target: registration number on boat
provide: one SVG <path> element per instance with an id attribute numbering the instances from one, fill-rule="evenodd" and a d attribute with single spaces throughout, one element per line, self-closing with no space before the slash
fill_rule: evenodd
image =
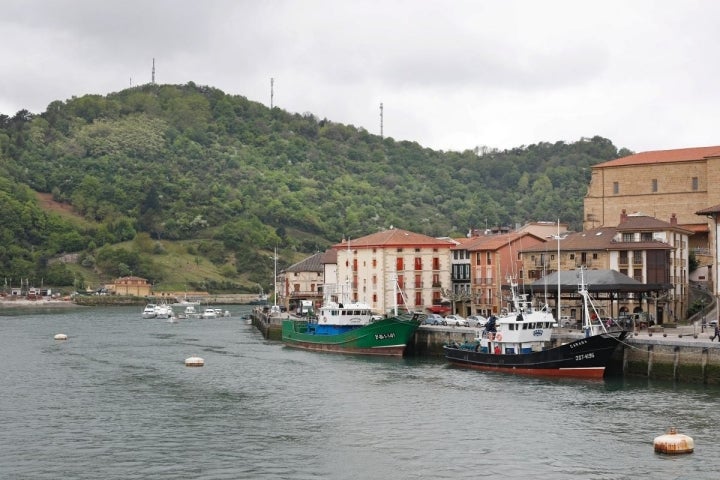
<path id="1" fill-rule="evenodd" d="M 375 339 L 378 340 L 382 340 L 395 338 L 395 333 L 388 333 L 386 334 L 375 334 Z"/>
<path id="2" fill-rule="evenodd" d="M 589 352 L 591 353 L 588 353 L 580 355 L 576 355 L 575 358 L 576 361 L 580 361 L 589 359 L 593 359 L 595 356 L 593 352 Z"/>

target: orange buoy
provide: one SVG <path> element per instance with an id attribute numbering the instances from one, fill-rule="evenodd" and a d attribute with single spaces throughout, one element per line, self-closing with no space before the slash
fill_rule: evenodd
<path id="1" fill-rule="evenodd" d="M 200 357 L 195 356 L 191 357 L 190 357 L 185 360 L 185 365 L 191 367 L 200 367 L 204 366 L 204 359 Z"/>
<path id="2" fill-rule="evenodd" d="M 655 452 L 667 454 L 679 454 L 692 453 L 694 450 L 694 442 L 692 438 L 686 435 L 677 433 L 676 428 L 671 427 L 666 434 L 656 437 L 653 442 Z"/>
<path id="3" fill-rule="evenodd" d="M 62 333 L 58 333 L 60 334 L 56 334 L 54 337 L 55 340 L 67 340 L 67 335 Z"/>

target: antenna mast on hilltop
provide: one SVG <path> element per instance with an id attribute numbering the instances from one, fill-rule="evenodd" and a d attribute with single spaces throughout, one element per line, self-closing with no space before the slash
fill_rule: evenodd
<path id="1" fill-rule="evenodd" d="M 383 103 L 380 103 L 380 132 L 381 140 L 383 137 Z"/>
<path id="2" fill-rule="evenodd" d="M 270 106 L 271 110 L 273 108 L 274 94 L 274 78 L 271 77 L 270 82 L 271 89 L 270 94 Z"/>
<path id="3" fill-rule="evenodd" d="M 151 83 L 154 84 L 155 84 L 155 60 L 153 57 L 152 64 L 152 70 Z"/>

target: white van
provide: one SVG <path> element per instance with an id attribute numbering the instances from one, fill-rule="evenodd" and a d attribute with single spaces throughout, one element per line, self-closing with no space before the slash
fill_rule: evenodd
<path id="1" fill-rule="evenodd" d="M 313 302 L 310 300 L 301 300 L 296 310 L 296 314 L 299 316 L 305 316 L 312 315 L 313 311 Z"/>

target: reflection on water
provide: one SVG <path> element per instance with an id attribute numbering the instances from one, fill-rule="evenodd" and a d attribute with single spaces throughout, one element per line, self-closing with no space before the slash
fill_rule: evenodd
<path id="1" fill-rule="evenodd" d="M 717 388 L 634 379 L 613 378 L 602 381 L 533 378 L 453 368 L 438 359 L 356 357 L 294 350 L 267 340 L 240 319 L 243 307 L 229 307 L 232 318 L 180 320 L 176 323 L 141 319 L 138 308 L 86 309 L 58 312 L 23 312 L 0 316 L 0 345 L 6 361 L 0 399 L 4 432 L 0 439 L 0 471 L 9 478 L 235 479 L 239 478 L 356 479 L 452 479 L 494 475 L 504 478 L 564 479 L 715 478 L 719 437 L 713 421 L 720 394 Z M 666 457 L 653 453 L 652 440 L 672 425 L 695 439 L 696 453 L 678 457 Z M 203 368 L 186 368 L 183 360 L 197 354 L 206 360 Z M 59 331 L 70 336 L 64 343 L 52 339 Z"/>

